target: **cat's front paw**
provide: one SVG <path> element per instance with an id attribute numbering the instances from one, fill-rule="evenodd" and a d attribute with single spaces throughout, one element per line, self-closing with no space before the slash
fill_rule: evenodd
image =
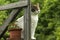
<path id="1" fill-rule="evenodd" d="M 35 37 L 31 37 L 31 39 L 37 39 Z"/>

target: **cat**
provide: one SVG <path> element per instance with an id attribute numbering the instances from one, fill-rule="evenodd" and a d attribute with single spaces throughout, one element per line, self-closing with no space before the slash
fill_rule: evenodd
<path id="1" fill-rule="evenodd" d="M 37 28 L 38 19 L 38 15 L 40 12 L 40 10 L 39 3 L 38 3 L 34 5 L 31 5 L 31 39 L 37 39 L 34 37 L 36 26 Z M 23 23 L 24 19 L 23 21 L 24 17 L 23 15 L 22 17 L 18 18 L 15 23 L 18 27 L 19 25 L 19 28 L 22 28 L 21 38 L 24 38 L 23 34 L 24 34 L 23 30 L 24 32 L 24 21 Z"/>

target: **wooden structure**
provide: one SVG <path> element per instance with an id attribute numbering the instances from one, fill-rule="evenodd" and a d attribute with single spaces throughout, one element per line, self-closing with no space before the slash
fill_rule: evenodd
<path id="1" fill-rule="evenodd" d="M 14 17 L 15 19 L 15 14 L 16 16 L 19 12 L 19 10 L 20 12 L 23 7 L 25 11 L 24 16 L 24 31 L 25 29 L 24 34 L 24 40 L 31 40 L 31 27 L 30 29 L 31 25 L 31 13 L 30 12 L 31 8 L 30 4 L 30 0 L 21 0 L 21 1 L 14 3 L 13 3 L 6 5 L 0 6 L 0 10 L 4 10 L 13 9 L 11 13 L 10 13 L 8 17 L 5 21 L 1 27 L 0 25 L 0 40 L 2 38 L 4 34 L 7 30 L 9 24 L 13 19 Z"/>

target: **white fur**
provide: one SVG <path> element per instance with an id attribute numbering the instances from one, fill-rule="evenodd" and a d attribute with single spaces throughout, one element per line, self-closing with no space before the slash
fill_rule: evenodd
<path id="1" fill-rule="evenodd" d="M 31 16 L 31 39 L 35 39 L 34 35 L 36 27 L 37 27 L 38 19 L 38 13 L 41 11 L 39 10 L 37 11 L 32 13 Z M 22 38 L 24 38 L 23 34 L 24 28 L 24 21 L 23 23 L 24 19 L 23 21 L 24 17 L 23 15 L 22 17 L 18 18 L 15 23 L 16 24 L 18 24 L 16 25 L 23 29 L 21 35 Z"/>

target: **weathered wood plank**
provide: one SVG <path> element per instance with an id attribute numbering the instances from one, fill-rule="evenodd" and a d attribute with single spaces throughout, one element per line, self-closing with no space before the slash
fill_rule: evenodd
<path id="1" fill-rule="evenodd" d="M 15 8 L 27 6 L 27 1 L 20 1 L 18 2 L 9 4 L 1 6 L 0 5 L 0 10 L 3 10 Z"/>
<path id="2" fill-rule="evenodd" d="M 24 20 L 24 40 L 31 40 L 31 7 L 30 3 L 31 5 L 30 0 L 26 0 L 28 1 L 28 5 L 25 9 Z"/>
<path id="3" fill-rule="evenodd" d="M 0 40 L 2 36 L 3 36 L 7 29 L 10 22 L 14 19 L 15 15 L 17 15 L 18 12 L 19 14 L 20 9 L 14 9 L 10 14 L 8 18 L 6 19 L 4 23 L 0 28 Z"/>

